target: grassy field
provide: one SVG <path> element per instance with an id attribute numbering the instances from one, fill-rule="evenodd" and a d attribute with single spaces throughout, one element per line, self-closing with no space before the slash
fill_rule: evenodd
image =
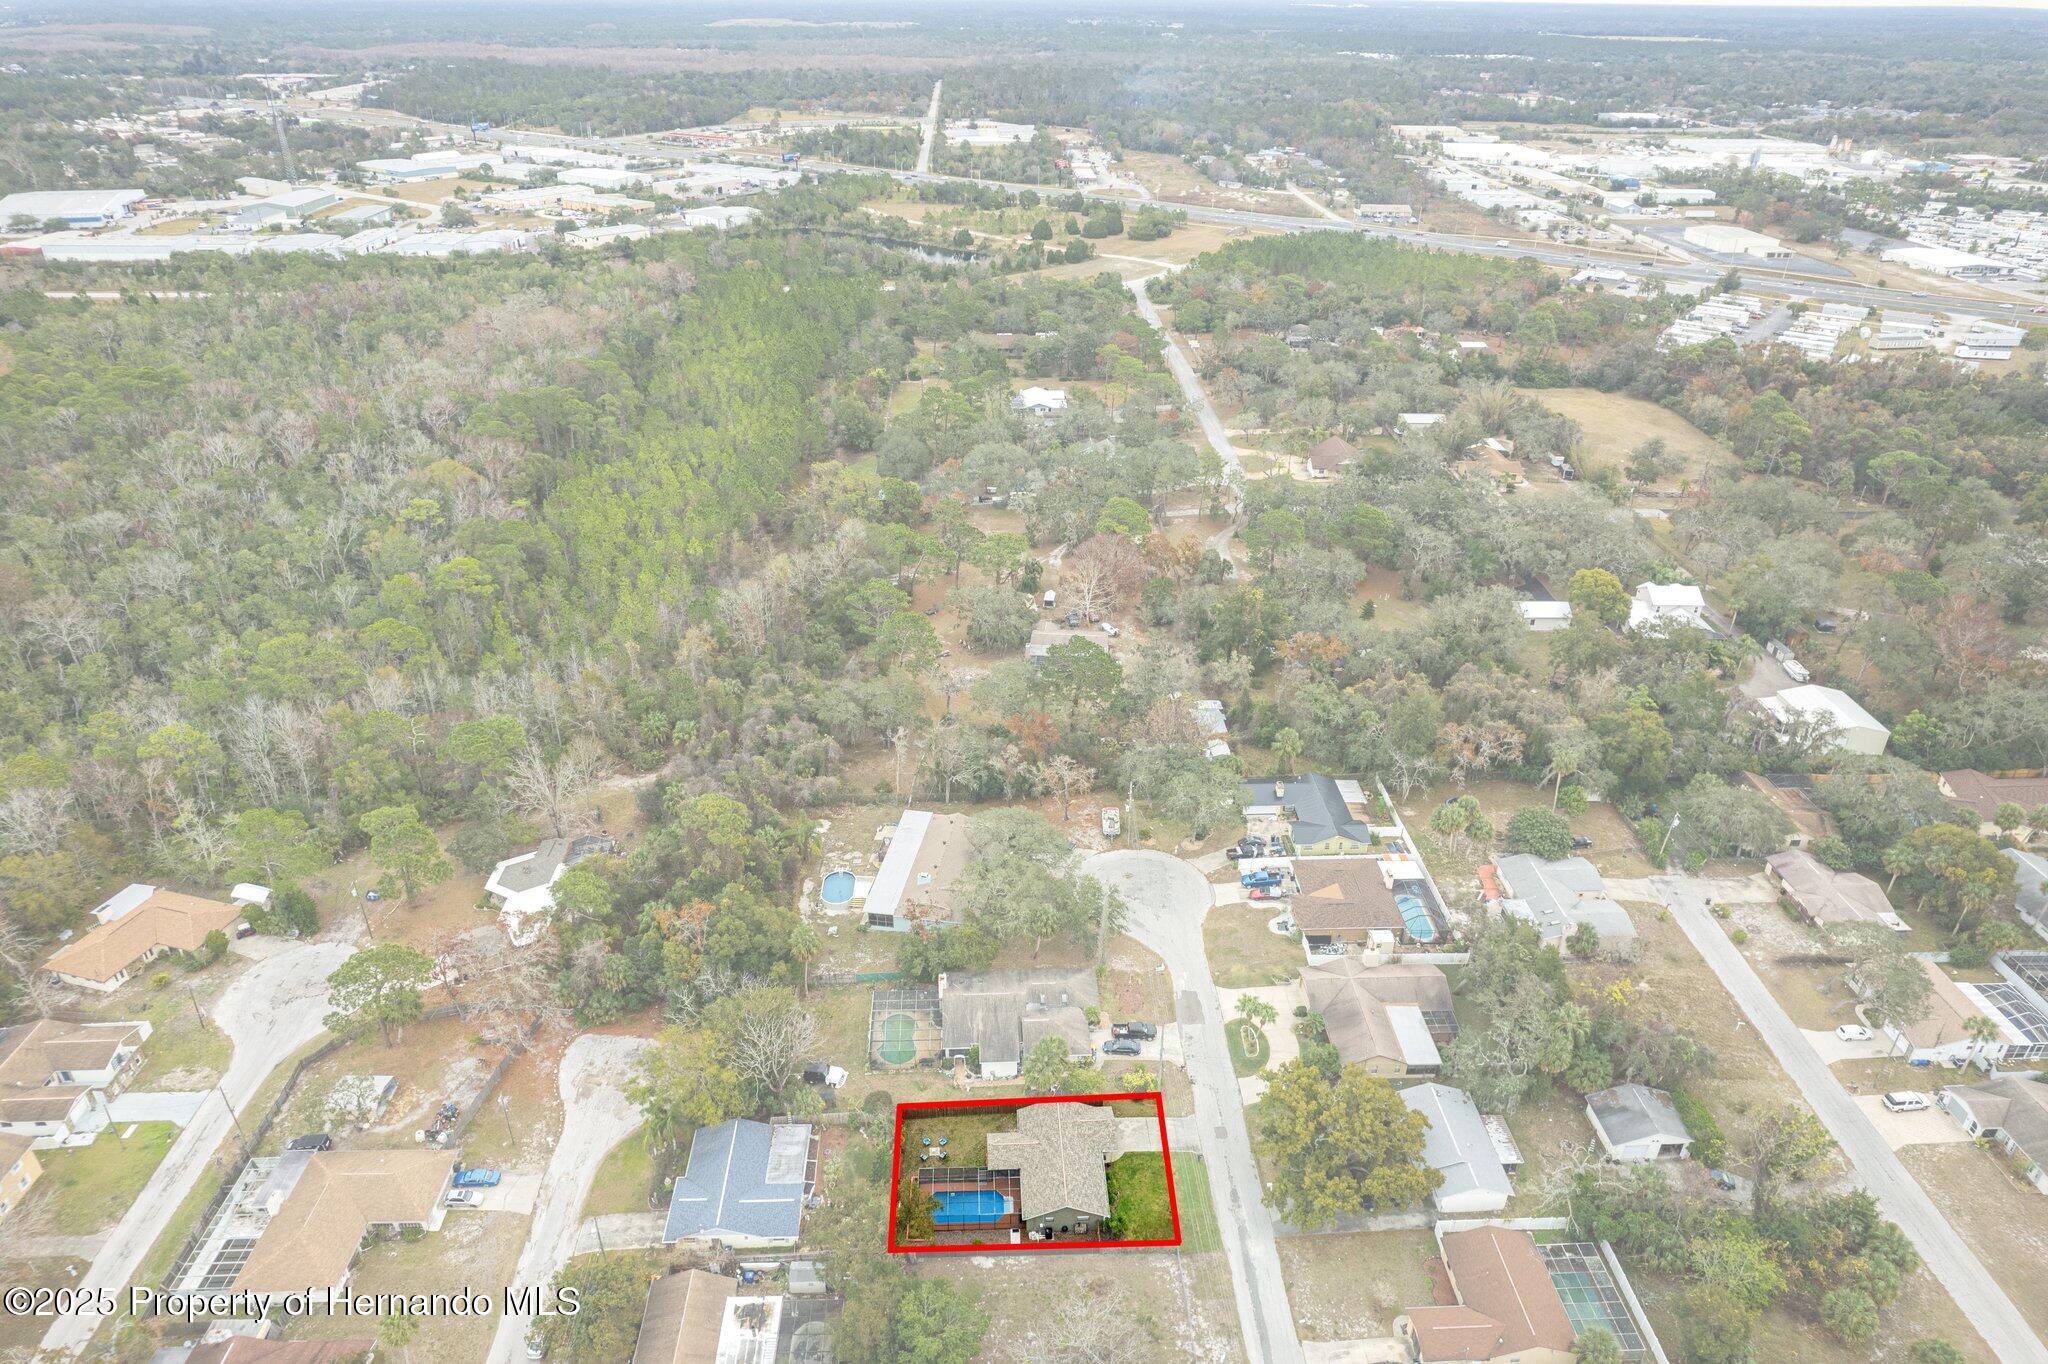
<path id="1" fill-rule="evenodd" d="M 1899 1157 L 2038 1333 L 2048 1336 L 2048 1201 L 2011 1171 L 2002 1152 L 1969 1144 L 1910 1146 L 1899 1151 Z"/>
<path id="2" fill-rule="evenodd" d="M 1106 1171 L 1112 1221 L 1120 1239 L 1136 1241 L 1171 1239 L 1173 1232 L 1173 1217 L 1167 1194 L 1164 1156 L 1155 1152 L 1134 1152 L 1122 1156 L 1108 1165 Z"/>
<path id="3" fill-rule="evenodd" d="M 134 1125 L 133 1135 L 124 1137 L 125 1127 L 109 1128 L 91 1146 L 40 1152 L 44 1172 L 33 1194 L 39 1200 L 49 1200 L 57 1235 L 88 1235 L 114 1223 L 141 1192 L 174 1140 L 178 1129 L 170 1123 L 151 1122 Z"/>
<path id="4" fill-rule="evenodd" d="M 999 1249 L 977 1254 L 929 1256 L 915 1271 L 922 1277 L 947 1279 L 966 1292 L 990 1320 L 983 1359 L 1018 1360 L 1052 1357 L 1052 1341 L 1043 1338 L 1052 1307 L 1077 1301 L 1099 1305 L 1121 1324 L 1129 1358 L 1185 1360 L 1197 1364 L 1236 1364 L 1244 1359 L 1228 1268 L 1221 1253 L 1191 1254 L 1181 1250 L 1002 1254 Z"/>
<path id="5" fill-rule="evenodd" d="M 583 1208 L 585 1218 L 616 1213 L 641 1213 L 649 1210 L 654 1178 L 654 1161 L 645 1128 L 613 1147 L 600 1165 Z"/>
<path id="6" fill-rule="evenodd" d="M 1216 1252 L 1222 1249 L 1220 1227 L 1214 1206 L 1213 1195 L 1204 1160 L 1198 1156 L 1175 1153 L 1173 1164 L 1175 1193 L 1179 1208 L 1184 1249 L 1190 1252 Z"/>
<path id="7" fill-rule="evenodd" d="M 1278 1243 L 1289 1299 L 1302 1337 L 1314 1341 L 1353 1339 L 1391 1334 L 1394 1319 L 1411 1307 L 1433 1302 L 1427 1264 L 1436 1254 L 1435 1242 L 1426 1230 L 1284 1237 Z"/>
<path id="8" fill-rule="evenodd" d="M 1210 910 L 1203 927 L 1207 955 L 1216 983 L 1225 988 L 1245 988 L 1276 984 L 1295 978 L 1305 961 L 1302 949 L 1292 938 L 1271 932 L 1266 924 L 1280 908 L 1270 901 L 1257 904 L 1220 905 Z"/>
<path id="9" fill-rule="evenodd" d="M 1583 428 L 1587 470 L 1610 465 L 1619 469 L 1632 449 L 1651 437 L 1662 438 L 1672 453 L 1684 459 L 1684 468 L 1653 485 L 1661 491 L 1676 491 L 1683 480 L 1697 487 L 1710 471 L 1729 471 L 1738 468 L 1738 461 L 1726 446 L 1667 409 L 1645 400 L 1583 388 L 1523 390 L 1552 410 L 1575 421 Z"/>

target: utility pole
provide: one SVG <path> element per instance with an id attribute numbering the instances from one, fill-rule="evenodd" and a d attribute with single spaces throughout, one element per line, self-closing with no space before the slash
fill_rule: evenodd
<path id="1" fill-rule="evenodd" d="M 192 988 L 188 983 L 187 990 L 188 998 L 191 1003 L 196 1017 L 203 1029 L 212 1032 L 212 1025 L 203 1012 L 199 1005 Z"/>

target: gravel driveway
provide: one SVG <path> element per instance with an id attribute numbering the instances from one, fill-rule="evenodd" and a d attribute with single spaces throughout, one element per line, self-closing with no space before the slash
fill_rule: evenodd
<path id="1" fill-rule="evenodd" d="M 557 1084 L 564 1109 L 564 1125 L 548 1167 L 532 1223 L 513 1278 L 514 1287 L 544 1287 L 573 1254 L 582 1208 L 598 1168 L 611 1149 L 642 1125 L 643 1113 L 624 1093 L 637 1058 L 651 1043 L 645 1038 L 596 1034 L 579 1035 L 563 1053 Z M 532 1326 L 532 1317 L 501 1315 L 488 1359 L 494 1364 L 510 1364 L 523 1353 L 524 1342 Z"/>

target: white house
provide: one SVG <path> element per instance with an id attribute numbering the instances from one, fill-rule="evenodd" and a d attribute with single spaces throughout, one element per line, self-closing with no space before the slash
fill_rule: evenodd
<path id="1" fill-rule="evenodd" d="M 537 941 L 554 906 L 552 887 L 573 864 L 595 853 L 612 851 L 616 845 L 608 835 L 596 834 L 570 839 L 549 839 L 533 851 L 498 863 L 487 880 L 485 890 L 498 904 L 500 919 L 509 940 L 516 946 L 527 946 Z"/>
<path id="2" fill-rule="evenodd" d="M 1701 588 L 1692 584 L 1663 584 L 1644 582 L 1634 589 L 1627 627 L 1651 635 L 1660 635 L 1673 628 L 1712 629 L 1706 615 L 1706 605 Z"/>
<path id="3" fill-rule="evenodd" d="M 1441 1214 L 1452 1217 L 1503 1211 L 1513 1194 L 1512 1183 L 1487 1126 L 1475 1103 L 1465 1091 L 1429 1081 L 1397 1091 L 1405 1106 L 1423 1115 L 1428 1123 L 1423 1154 L 1424 1161 L 1443 1175 L 1443 1182 L 1430 1196 L 1430 1204 Z"/>
<path id="4" fill-rule="evenodd" d="M 1532 632 L 1552 632 L 1568 628 L 1572 620 L 1572 608 L 1569 602 L 1529 600 L 1517 602 L 1517 610 Z"/>
<path id="5" fill-rule="evenodd" d="M 1974 1085 L 1944 1087 L 1936 1100 L 1970 1136 L 1998 1144 L 2011 1157 L 2025 1178 L 2040 1192 L 2048 1195 L 2048 1086 L 2024 1075 L 2011 1073 Z"/>
<path id="6" fill-rule="evenodd" d="M 22 1138 L 39 1148 L 90 1144 L 107 1125 L 108 1090 L 117 1092 L 137 1062 L 141 1045 L 151 1035 L 152 1025 L 146 1021 L 77 1024 L 43 1019 L 0 1030 L 0 1137 Z"/>
<path id="7" fill-rule="evenodd" d="M 1064 390 L 1031 386 L 1020 391 L 1011 399 L 1011 411 L 1045 418 L 1068 409 L 1068 398 Z"/>
<path id="8" fill-rule="evenodd" d="M 1623 1164 L 1686 1156 L 1692 1139 L 1668 1093 L 1636 1083 L 1627 1083 L 1587 1096 L 1586 1110 L 1606 1159 Z"/>
<path id="9" fill-rule="evenodd" d="M 1829 737 L 1830 749 L 1868 755 L 1883 754 L 1891 731 L 1843 691 L 1833 688 L 1807 684 L 1791 687 L 1762 699 L 1758 704 L 1770 716 L 1783 738 L 1789 739 L 1803 734 L 1817 738 L 1824 731 Z"/>

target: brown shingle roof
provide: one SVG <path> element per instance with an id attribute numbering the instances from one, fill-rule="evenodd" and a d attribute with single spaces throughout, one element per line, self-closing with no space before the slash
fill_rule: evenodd
<path id="1" fill-rule="evenodd" d="M 224 902 L 158 889 L 138 906 L 116 920 L 98 926 L 52 955 L 45 968 L 53 972 L 93 982 L 107 982 L 156 948 L 190 952 L 199 950 L 209 932 L 226 929 L 242 916 L 242 910 Z"/>
<path id="2" fill-rule="evenodd" d="M 2009 778 L 1992 776 L 1974 769 L 1957 769 L 1939 773 L 1939 783 L 1952 802 L 1973 810 L 1985 822 L 1992 821 L 1998 806 L 2003 803 L 2017 804 L 2030 814 L 2035 808 L 2048 803 L 2048 777 L 2036 776 Z"/>
<path id="3" fill-rule="evenodd" d="M 1109 1212 L 1104 1162 L 1121 1152 L 1118 1121 L 1109 1109 L 1087 1103 L 1058 1101 L 1030 1104 L 1018 1110 L 1015 1131 L 988 1135 L 987 1160 L 991 1170 L 1015 1170 L 1019 1172 L 1020 1214 L 1027 1219 L 1066 1209 L 1106 1218 Z"/>
<path id="4" fill-rule="evenodd" d="M 1464 1306 L 1430 1306 L 1411 1309 L 1408 1314 L 1421 1364 L 1471 1364 L 1476 1361 L 1490 1361 L 1501 1350 L 1502 1327 L 1490 1317 Z"/>
<path id="5" fill-rule="evenodd" d="M 1310 467 L 1319 472 L 1333 472 L 1344 465 L 1357 461 L 1358 450 L 1340 436 L 1332 435 L 1310 449 L 1307 458 Z"/>
<path id="6" fill-rule="evenodd" d="M 1502 1353 L 1539 1348 L 1567 1351 L 1572 1347 L 1575 1332 L 1529 1233 L 1490 1226 L 1442 1235 L 1443 1260 L 1464 1306 L 1500 1324 Z"/>
<path id="7" fill-rule="evenodd" d="M 1303 968 L 1302 981 L 1310 1010 L 1322 1017 L 1329 1040 L 1345 1063 L 1354 1064 L 1383 1059 L 1406 1063 L 1406 1055 L 1386 1010 L 1389 1004 L 1410 1004 L 1428 1011 L 1449 1011 L 1454 1007 L 1448 981 L 1439 967 L 1427 964 L 1370 966 L 1352 957 Z"/>
<path id="8" fill-rule="evenodd" d="M 694 1269 L 656 1279 L 650 1286 L 632 1364 L 712 1364 L 717 1354 L 725 1306 L 738 1287 L 736 1280 Z"/>
<path id="9" fill-rule="evenodd" d="M 1296 859 L 1295 874 L 1300 890 L 1290 899 L 1290 909 L 1297 926 L 1305 933 L 1346 931 L 1357 932 L 1378 929 L 1398 932 L 1404 928 L 1404 921 L 1375 859 L 1342 858 L 1338 859 Z"/>
<path id="10" fill-rule="evenodd" d="M 234 1283 L 235 1290 L 281 1292 L 326 1288 L 342 1281 L 370 1225 L 423 1224 L 431 1219 L 456 1163 L 453 1153 L 413 1150 L 350 1150 L 313 1153 Z"/>

